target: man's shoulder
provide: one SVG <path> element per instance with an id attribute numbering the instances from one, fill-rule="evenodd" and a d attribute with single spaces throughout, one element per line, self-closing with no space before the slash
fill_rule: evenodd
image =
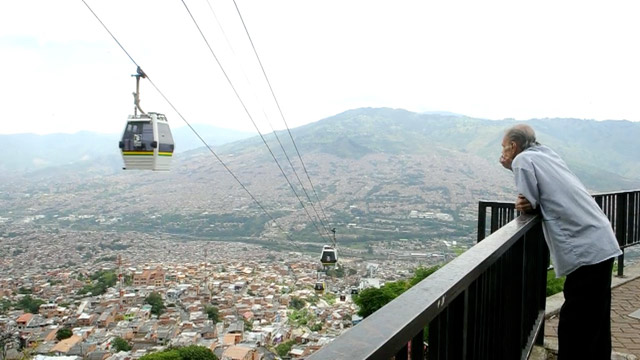
<path id="1" fill-rule="evenodd" d="M 524 159 L 529 158 L 543 157 L 552 156 L 552 157 L 559 156 L 552 149 L 547 146 L 543 145 L 535 145 L 521 152 L 516 158 L 521 157 Z"/>
<path id="2" fill-rule="evenodd" d="M 533 164 L 546 159 L 557 157 L 556 153 L 548 147 L 544 145 L 535 145 L 523 151 L 515 157 L 513 162 L 513 166 L 524 169 L 531 168 Z"/>

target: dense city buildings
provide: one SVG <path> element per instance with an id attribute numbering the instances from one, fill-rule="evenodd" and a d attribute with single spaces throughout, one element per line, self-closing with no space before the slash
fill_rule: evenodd
<path id="1" fill-rule="evenodd" d="M 262 246 L 240 243 L 178 240 L 167 235 L 152 236 L 140 233 L 115 233 L 63 230 L 46 234 L 17 229 L 10 237 L 3 237 L 2 251 L 13 255 L 0 259 L 0 297 L 3 301 L 0 328 L 3 333 L 16 334 L 7 341 L 7 359 L 20 358 L 26 354 L 72 356 L 90 359 L 136 359 L 145 354 L 174 346 L 200 345 L 211 349 L 220 359 L 276 359 L 279 344 L 293 358 L 303 357 L 323 346 L 358 322 L 357 308 L 352 299 L 352 291 L 410 277 L 415 267 L 444 261 L 449 245 L 442 242 L 433 249 L 404 239 L 405 252 L 389 249 L 390 244 L 378 244 L 367 252 L 386 255 L 375 261 L 365 260 L 353 254 L 341 258 L 342 271 L 322 271 L 318 258 L 299 252 L 281 252 L 266 249 Z M 132 349 L 119 352 L 113 342 L 123 338 Z M 72 336 L 64 339 L 57 338 L 61 329 L 71 329 Z M 161 308 L 157 309 L 150 296 L 160 296 Z M 324 283 L 324 292 L 313 289 L 318 281 Z"/>

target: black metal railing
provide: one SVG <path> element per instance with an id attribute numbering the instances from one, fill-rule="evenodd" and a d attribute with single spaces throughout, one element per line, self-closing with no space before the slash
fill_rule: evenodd
<path id="1" fill-rule="evenodd" d="M 478 243 L 473 247 L 409 290 L 309 357 L 310 360 L 327 359 L 426 359 L 527 359 L 534 343 L 541 344 L 543 336 L 546 293 L 546 272 L 549 261 L 539 261 L 550 257 L 542 233 L 540 215 L 523 215 L 512 221 L 517 214 L 512 203 L 484 201 L 479 205 Z M 593 195 L 610 220 L 622 249 L 640 244 L 640 190 Z M 623 273 L 624 253 L 618 261 L 619 276 Z M 428 329 L 428 346 L 424 345 L 425 329 Z"/>
<path id="2" fill-rule="evenodd" d="M 548 259 L 548 251 L 542 235 L 540 216 L 520 216 L 462 254 L 339 337 L 309 357 L 309 359 L 397 359 L 424 359 L 428 351 L 428 359 L 526 359 L 534 343 L 541 343 L 543 332 L 547 262 L 538 259 Z M 428 346 L 424 346 L 425 328 L 428 328 Z"/>
<path id="3" fill-rule="evenodd" d="M 640 244 L 640 190 L 595 194 L 594 198 L 609 219 L 617 238 L 619 245 L 623 252 L 618 258 L 618 276 L 622 277 L 624 274 L 624 253 L 626 248 Z"/>
<path id="4" fill-rule="evenodd" d="M 624 275 L 624 252 L 626 248 L 640 244 L 640 190 L 593 194 L 593 196 L 596 202 L 601 208 L 611 223 L 620 247 L 623 252 L 618 258 L 618 276 L 622 277 Z M 488 231 L 492 233 L 513 219 L 517 214 L 513 203 L 492 201 L 479 201 L 477 241 L 482 241 L 486 236 Z M 487 222 L 489 222 L 489 228 L 487 229 Z"/>
<path id="5" fill-rule="evenodd" d="M 516 216 L 515 204 L 512 202 L 486 201 L 479 201 L 478 216 L 477 243 L 481 241 L 488 235 L 487 230 L 489 230 L 489 234 L 494 232 L 514 219 Z M 487 229 L 487 215 L 489 215 L 489 228 Z"/>

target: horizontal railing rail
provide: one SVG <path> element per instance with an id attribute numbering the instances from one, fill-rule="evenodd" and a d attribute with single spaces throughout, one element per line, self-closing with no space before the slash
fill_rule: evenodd
<path id="1" fill-rule="evenodd" d="M 312 355 L 307 359 L 349 359 L 424 359 L 427 352 L 429 360 L 440 359 L 527 359 L 534 342 L 541 343 L 543 331 L 547 264 L 548 252 L 543 239 L 540 216 L 522 216 L 496 231 L 484 240 L 465 252 Z M 428 328 L 428 346 L 424 346 L 425 328 Z"/>
<path id="2" fill-rule="evenodd" d="M 618 276 L 624 276 L 624 252 L 626 248 L 640 244 L 640 190 L 632 190 L 607 193 L 598 193 L 592 195 L 611 223 L 619 245 L 623 252 L 618 258 Z M 514 203 L 493 201 L 480 201 L 479 203 L 477 240 L 480 241 L 485 238 L 487 234 L 487 230 L 491 233 L 513 219 L 517 214 Z M 487 222 L 489 222 L 489 228 L 487 229 Z"/>

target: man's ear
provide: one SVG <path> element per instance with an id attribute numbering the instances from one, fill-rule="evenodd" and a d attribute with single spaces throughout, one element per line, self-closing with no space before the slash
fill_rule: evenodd
<path id="1" fill-rule="evenodd" d="M 514 155 L 519 153 L 520 151 L 520 150 L 516 142 L 515 141 L 511 141 L 510 144 L 510 146 L 514 154 Z"/>

